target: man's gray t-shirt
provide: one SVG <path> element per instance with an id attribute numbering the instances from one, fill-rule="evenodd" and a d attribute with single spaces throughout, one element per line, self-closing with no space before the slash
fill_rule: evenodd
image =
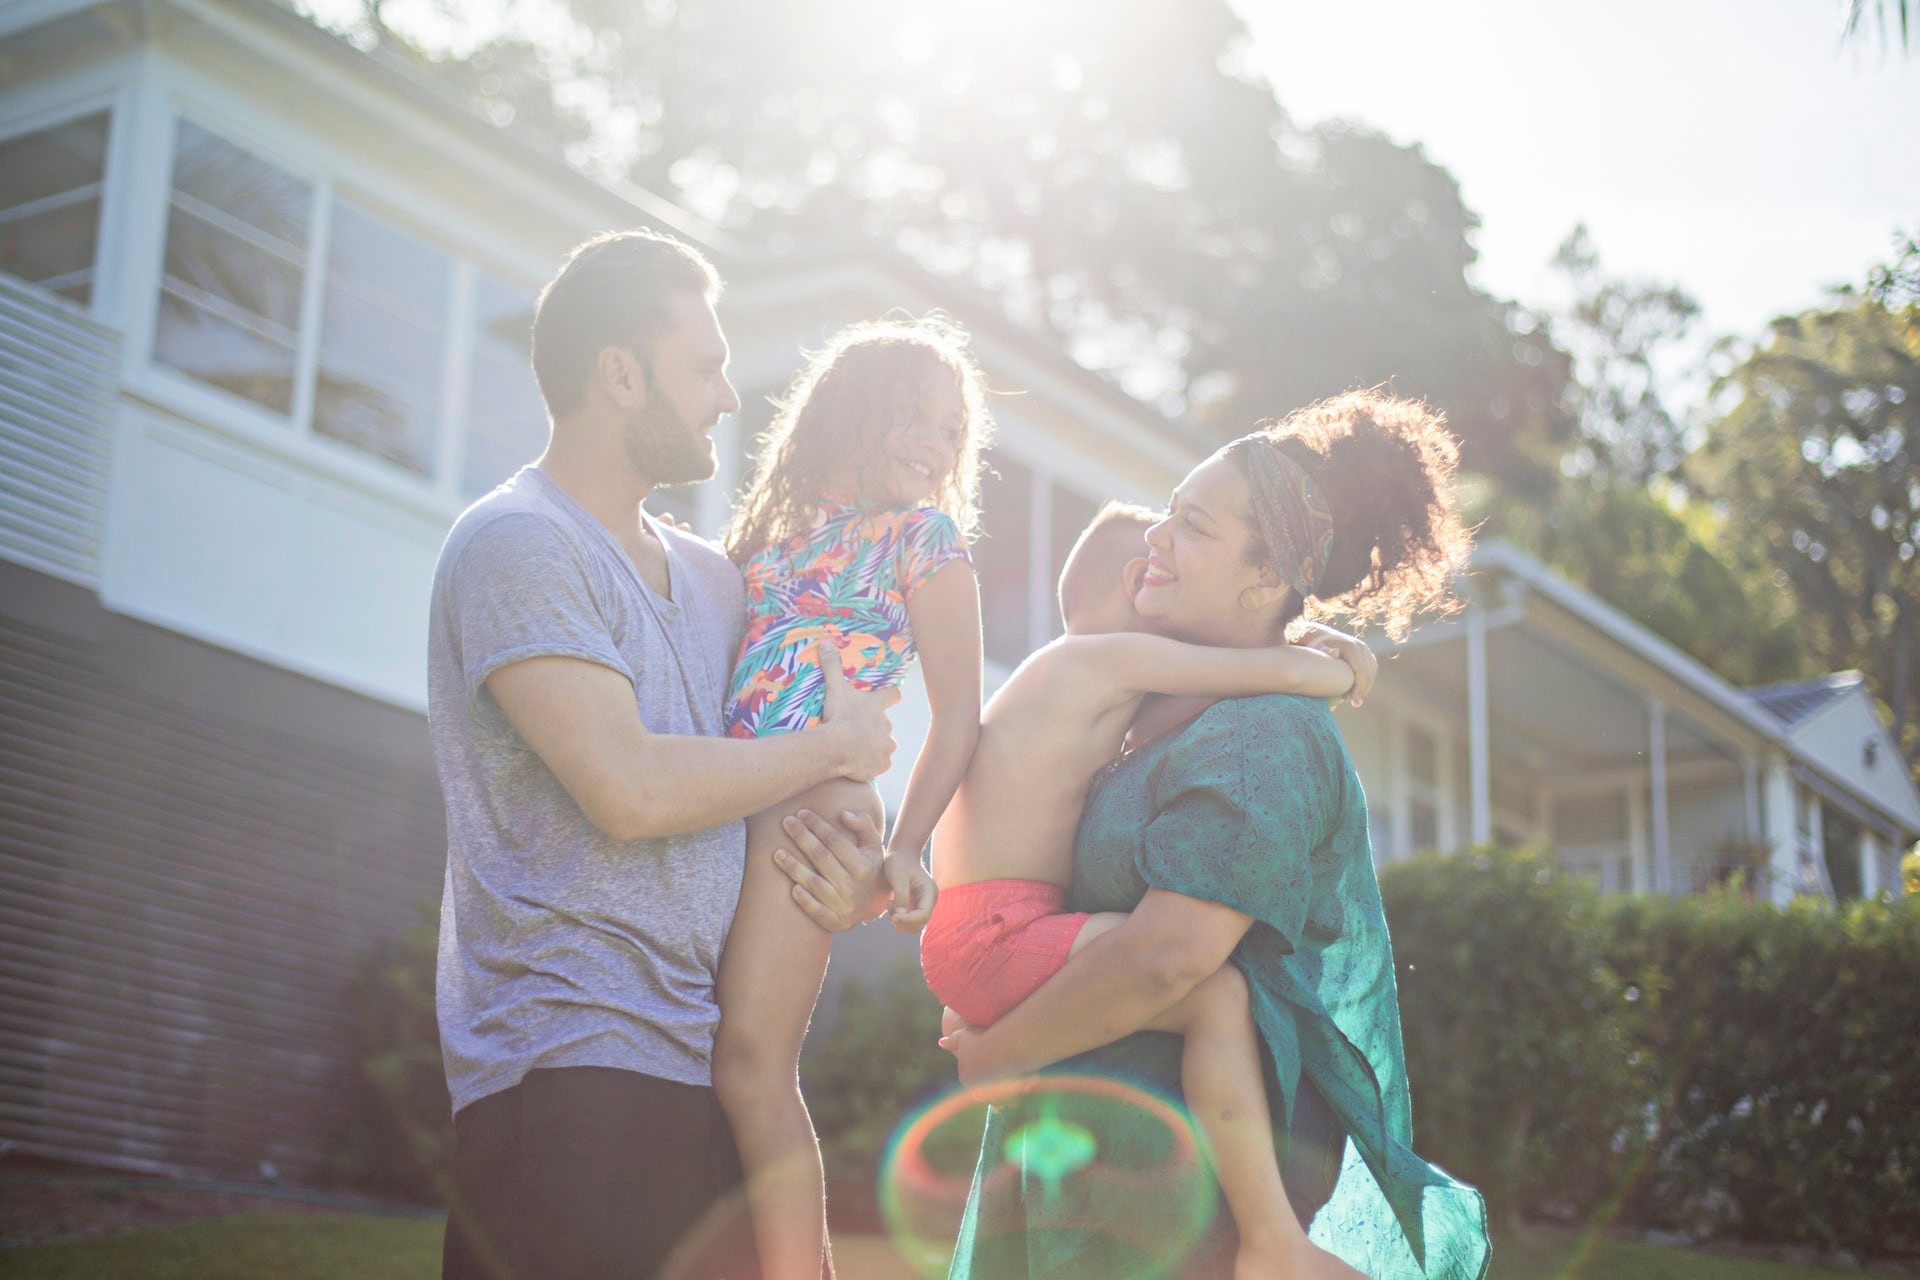
<path id="1" fill-rule="evenodd" d="M 707 1084 L 717 1020 L 713 977 L 736 905 L 744 857 L 744 823 L 661 839 L 618 841 L 597 829 L 506 718 L 484 683 L 493 672 L 516 661 L 555 654 L 601 664 L 630 679 L 641 720 L 653 734 L 720 735 L 728 671 L 744 626 L 744 589 L 737 569 L 713 546 L 655 523 L 670 564 L 670 600 L 650 590 L 612 534 L 538 468 L 528 467 L 462 514 L 443 547 L 433 585 L 429 639 L 429 724 L 447 810 L 449 844 L 438 953 L 437 1002 L 442 1046 L 454 1110 L 516 1083 L 533 1067 L 616 1067 L 686 1083 Z"/>

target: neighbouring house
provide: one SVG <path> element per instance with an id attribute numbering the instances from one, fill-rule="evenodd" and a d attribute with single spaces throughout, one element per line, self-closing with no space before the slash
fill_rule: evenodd
<path id="1" fill-rule="evenodd" d="M 1463 591 L 1467 606 L 1457 617 L 1418 628 L 1384 665 L 1378 690 L 1362 711 L 1343 713 L 1343 729 L 1369 795 L 1377 859 L 1492 842 L 1551 844 L 1566 865 L 1614 891 L 1688 892 L 1740 877 L 1754 893 L 1779 903 L 1801 893 L 1854 898 L 1900 891 L 1898 859 L 1920 836 L 1920 800 L 1905 761 L 1857 672 L 1756 689 L 1738 689 L 1607 603 L 1566 581 L 1510 544 L 1495 542 L 1478 548 Z"/>
<path id="2" fill-rule="evenodd" d="M 1124 395 L 978 298 L 869 243 L 765 257 L 650 193 L 588 179 L 529 138 L 491 123 L 404 60 L 358 50 L 270 0 L 25 0 L 0 9 L 0 886 L 0 1136 L 15 1151 L 135 1170 L 323 1181 L 344 1119 L 352 1024 L 344 993 L 355 958 L 423 916 L 440 890 L 446 834 L 424 723 L 425 598 L 439 544 L 458 511 L 540 450 L 545 422 L 524 353 L 533 295 L 569 247 L 593 231 L 644 223 L 676 232 L 711 253 L 730 283 L 722 307 L 745 409 L 722 426 L 717 478 L 655 501 L 714 531 L 799 352 L 847 321 L 888 311 L 945 309 L 969 328 L 1000 399 L 980 565 L 989 667 L 997 677 L 1059 630 L 1051 586 L 1073 537 L 1103 498 L 1158 502 L 1206 446 L 1189 428 Z M 1380 857 L 1495 838 L 1548 841 L 1610 888 L 1681 891 L 1743 865 L 1768 894 L 1896 892 L 1895 860 L 1920 832 L 1913 786 L 1857 678 L 1736 691 L 1628 620 L 1506 547 L 1479 556 L 1465 615 L 1418 631 L 1346 730 L 1374 801 Z M 837 975 L 868 971 L 904 946 L 880 929 L 864 931 Z M 903 762 L 925 726 L 911 698 L 900 716 Z"/>

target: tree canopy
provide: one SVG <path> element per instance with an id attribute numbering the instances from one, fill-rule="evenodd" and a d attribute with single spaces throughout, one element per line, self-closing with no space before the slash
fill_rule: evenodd
<path id="1" fill-rule="evenodd" d="M 1468 278 L 1477 223 L 1452 178 L 1419 151 L 1350 125 L 1298 128 L 1247 63 L 1244 23 L 1225 0 L 907 5 L 871 0 L 769 6 L 756 0 L 559 0 L 574 30 L 536 42 L 506 34 L 453 58 L 406 45 L 371 7 L 371 34 L 410 51 L 496 111 L 552 135 L 577 162 L 664 193 L 758 245 L 778 249 L 861 235 L 892 244 L 933 269 L 991 291 L 1016 319 L 1059 340 L 1079 361 L 1225 438 L 1308 401 L 1354 386 L 1391 381 L 1397 392 L 1431 398 L 1463 438 L 1467 465 L 1499 475 L 1535 470 L 1571 429 L 1567 361 L 1524 310 L 1479 291 Z"/>
<path id="2" fill-rule="evenodd" d="M 1920 467 L 1913 444 L 1920 425 L 1920 247 L 1909 241 L 1900 260 L 1878 271 L 1867 293 L 1837 298 L 1837 306 L 1777 320 L 1766 340 L 1721 382 L 1732 403 L 1688 468 L 1689 479 L 1723 511 L 1729 536 L 1763 552 L 1777 586 L 1797 601 L 1800 628 L 1821 665 L 1862 668 L 1889 709 L 1910 765 L 1920 758 L 1920 732 L 1914 665 L 1920 629 Z"/>

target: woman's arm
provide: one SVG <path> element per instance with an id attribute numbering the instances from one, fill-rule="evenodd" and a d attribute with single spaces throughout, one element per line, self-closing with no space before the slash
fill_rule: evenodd
<path id="1" fill-rule="evenodd" d="M 1033 994 L 989 1028 L 965 1028 L 942 1038 L 941 1044 L 956 1054 L 963 1083 L 1031 1071 L 1115 1041 L 1140 1029 L 1225 964 L 1254 918 L 1222 904 L 1157 888 L 1149 890 L 1125 923 L 1089 943 Z"/>
<path id="2" fill-rule="evenodd" d="M 1129 696 L 1146 693 L 1234 697 L 1279 693 L 1329 699 L 1360 691 L 1355 683 L 1362 675 L 1359 667 L 1316 649 L 1284 644 L 1261 648 L 1204 647 L 1144 633 L 1114 633 L 1076 638 L 1071 641 L 1097 673 L 1118 692 Z"/>
<path id="3" fill-rule="evenodd" d="M 956 557 L 933 572 L 908 596 L 907 607 L 932 715 L 928 737 L 917 758 L 889 842 L 889 883 L 914 886 L 913 901 L 895 901 L 893 922 L 904 931 L 923 927 L 932 905 L 931 880 L 920 867 L 921 853 L 966 771 L 979 737 L 982 688 L 982 637 L 977 580 L 970 562 Z"/>

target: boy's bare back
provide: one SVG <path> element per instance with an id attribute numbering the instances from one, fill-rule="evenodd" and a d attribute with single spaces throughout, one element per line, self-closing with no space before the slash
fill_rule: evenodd
<path id="1" fill-rule="evenodd" d="M 996 878 L 1041 880 L 1066 887 L 1070 882 L 1075 833 L 1094 775 L 1120 752 L 1129 726 L 1143 695 L 1106 678 L 1106 665 L 1098 660 L 1098 649 L 1120 639 L 1107 634 L 1059 638 L 1030 656 L 986 703 L 976 750 L 961 784 L 935 831 L 933 874 L 942 888 Z"/>

